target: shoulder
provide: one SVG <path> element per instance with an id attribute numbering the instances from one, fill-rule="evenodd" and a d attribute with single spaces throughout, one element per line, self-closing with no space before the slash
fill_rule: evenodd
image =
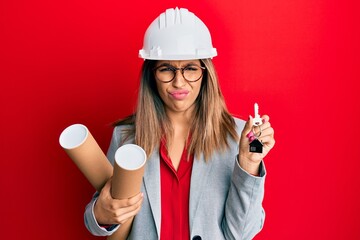
<path id="1" fill-rule="evenodd" d="M 114 128 L 114 133 L 119 134 L 120 134 L 125 131 L 133 130 L 134 129 L 134 125 L 116 125 Z"/>
<path id="2" fill-rule="evenodd" d="M 118 143 L 121 145 L 125 143 L 126 142 L 133 142 L 134 136 L 134 125 L 118 125 L 114 127 L 113 134 L 112 138 Z"/>
<path id="3" fill-rule="evenodd" d="M 239 135 L 240 135 L 245 125 L 246 121 L 243 120 L 239 118 L 233 116 L 233 118 L 235 122 L 236 131 L 238 134 Z"/>

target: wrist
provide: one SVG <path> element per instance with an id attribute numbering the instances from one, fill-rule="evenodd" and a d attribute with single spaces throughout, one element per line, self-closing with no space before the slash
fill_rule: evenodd
<path id="1" fill-rule="evenodd" d="M 96 221 L 98 225 L 102 227 L 103 226 L 109 225 L 105 223 L 104 222 L 101 216 L 101 210 L 99 209 L 99 205 L 96 203 L 98 203 L 96 200 L 93 206 L 93 214 Z"/>
<path id="2" fill-rule="evenodd" d="M 261 161 L 257 162 L 252 161 L 245 158 L 242 158 L 239 154 L 238 160 L 240 167 L 248 173 L 255 176 L 259 176 L 259 172 L 260 166 Z"/>

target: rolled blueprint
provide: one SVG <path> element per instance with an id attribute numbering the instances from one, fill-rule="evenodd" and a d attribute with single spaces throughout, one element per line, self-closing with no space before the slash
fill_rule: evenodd
<path id="1" fill-rule="evenodd" d="M 87 127 L 81 124 L 75 124 L 66 128 L 61 134 L 59 140 L 60 144 L 65 151 L 77 166 L 94 188 L 99 192 L 113 173 L 113 168 L 111 164 L 89 131 Z"/>
<path id="2" fill-rule="evenodd" d="M 134 144 L 126 144 L 117 149 L 115 155 L 114 172 L 112 181 L 111 194 L 113 198 L 120 199 L 124 199 L 132 197 L 139 193 L 141 189 L 142 179 L 144 172 L 144 168 L 146 161 L 146 154 L 144 150 L 139 146 Z M 120 226 L 120 227 L 117 231 L 107 238 L 107 240 L 123 240 L 127 239 L 129 233 L 132 225 L 133 217 Z"/>
<path id="3" fill-rule="evenodd" d="M 115 160 L 111 192 L 113 198 L 120 199 L 126 199 L 134 196 L 140 192 L 146 159 L 146 154 L 144 150 L 139 146 L 134 144 L 126 144 L 117 149 L 115 156 Z"/>

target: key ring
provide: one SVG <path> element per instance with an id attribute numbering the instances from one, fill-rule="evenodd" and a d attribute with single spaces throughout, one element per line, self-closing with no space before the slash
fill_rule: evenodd
<path id="1" fill-rule="evenodd" d="M 260 126 L 261 125 L 257 125 L 255 126 L 259 127 L 260 132 L 259 133 L 257 137 L 254 130 L 255 127 L 252 128 L 252 132 L 253 132 L 255 137 L 257 138 L 261 136 L 262 132 L 262 130 Z"/>

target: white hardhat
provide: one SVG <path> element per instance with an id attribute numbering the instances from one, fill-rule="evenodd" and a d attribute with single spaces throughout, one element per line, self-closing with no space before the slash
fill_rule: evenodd
<path id="1" fill-rule="evenodd" d="M 181 60 L 200 59 L 211 58 L 217 55 L 216 48 L 213 48 L 210 32 L 204 23 L 196 16 L 191 12 L 184 8 L 177 9 L 179 8 L 171 9 L 168 9 L 153 21 L 148 28 L 145 33 L 143 47 L 139 52 L 139 57 L 144 59 L 161 60 Z"/>

